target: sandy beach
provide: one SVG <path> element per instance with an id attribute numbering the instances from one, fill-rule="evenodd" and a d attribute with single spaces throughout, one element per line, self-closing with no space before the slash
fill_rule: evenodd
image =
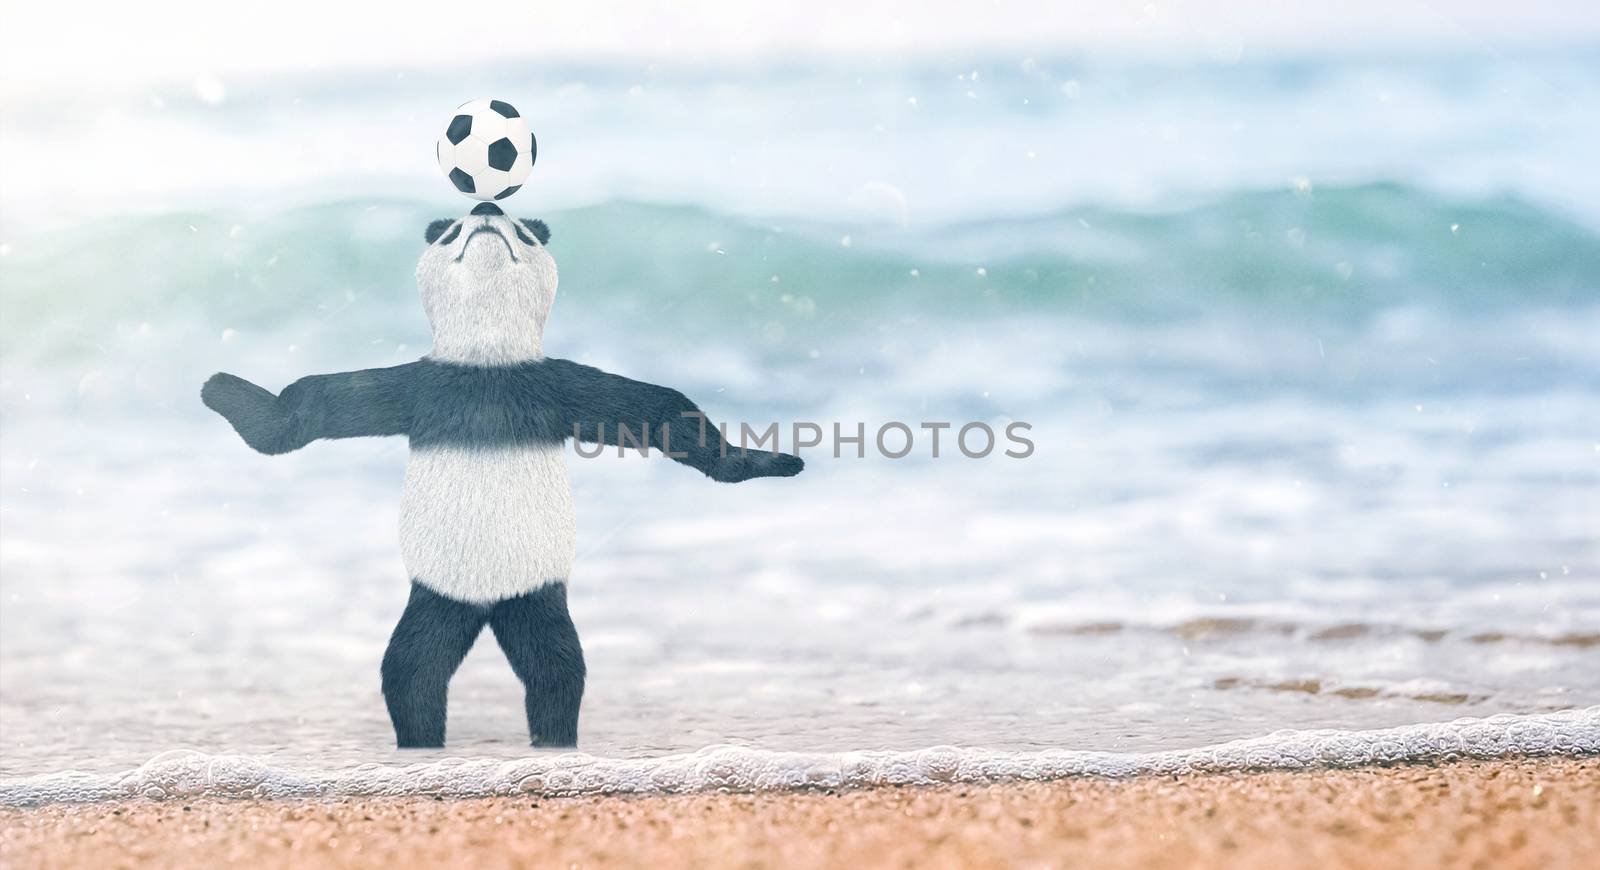
<path id="1" fill-rule="evenodd" d="M 996 867 L 1069 865 L 1165 867 L 1406 866 L 1589 867 L 1600 848 L 1600 759 L 1556 759 L 1289 773 L 1171 777 L 819 792 L 582 798 L 384 799 L 261 802 L 219 801 L 113 803 L 0 810 L 0 863 L 16 868 L 253 865 L 319 867 L 443 865 L 487 867 L 545 866 L 756 867 L 801 866 Z"/>

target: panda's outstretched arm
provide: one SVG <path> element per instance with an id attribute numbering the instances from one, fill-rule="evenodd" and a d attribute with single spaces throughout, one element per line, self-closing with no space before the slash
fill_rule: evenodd
<path id="1" fill-rule="evenodd" d="M 552 380 L 553 393 L 562 397 L 566 431 L 583 443 L 636 446 L 642 443 L 720 482 L 738 482 L 758 477 L 787 477 L 797 475 L 805 466 L 800 457 L 763 450 L 742 450 L 725 442 L 718 428 L 691 400 L 676 390 L 633 380 L 562 359 L 547 359 L 544 365 Z"/>
<path id="2" fill-rule="evenodd" d="M 295 381 L 277 395 L 246 380 L 227 373 L 217 373 L 207 380 L 200 393 L 204 404 L 224 417 L 250 447 L 264 454 L 275 455 L 295 450 L 317 439 L 404 434 L 410 426 L 412 385 L 415 363 L 395 367 L 310 376 Z"/>

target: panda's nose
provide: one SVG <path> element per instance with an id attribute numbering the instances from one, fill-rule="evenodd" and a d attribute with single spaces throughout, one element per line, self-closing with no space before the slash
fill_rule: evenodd
<path id="1" fill-rule="evenodd" d="M 496 204 L 489 202 L 484 202 L 472 209 L 471 214 L 475 216 L 503 216 L 504 212 Z"/>

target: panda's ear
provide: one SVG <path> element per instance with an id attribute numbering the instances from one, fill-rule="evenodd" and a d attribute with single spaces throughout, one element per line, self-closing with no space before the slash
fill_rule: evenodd
<path id="1" fill-rule="evenodd" d="M 454 223 L 454 221 L 445 219 L 432 221 L 427 227 L 425 233 L 425 240 L 430 245 L 437 241 L 442 234 Z"/>
<path id="2" fill-rule="evenodd" d="M 544 221 L 533 219 L 522 219 L 520 222 L 539 242 L 541 246 L 547 245 L 550 237 L 550 232 Z"/>

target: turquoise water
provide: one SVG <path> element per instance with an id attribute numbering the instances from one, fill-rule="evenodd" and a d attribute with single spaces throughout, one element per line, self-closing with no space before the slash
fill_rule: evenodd
<path id="1" fill-rule="evenodd" d="M 739 218 L 698 207 L 619 203 L 533 213 L 556 228 L 566 307 L 577 317 L 640 317 L 671 332 L 779 353 L 835 336 L 859 317 L 1005 317 L 1024 313 L 1160 321 L 1220 314 L 1346 326 L 1404 305 L 1492 317 L 1513 309 L 1590 307 L 1599 299 L 1600 236 L 1570 216 L 1508 193 L 1489 198 L 1451 197 L 1388 182 L 1327 189 L 1244 190 L 1156 211 L 1079 206 L 1042 215 L 904 227 L 820 221 L 814 218 Z M 454 212 L 409 201 L 360 199 L 291 209 L 261 218 L 213 211 L 102 219 L 28 240 L 7 257 L 7 339 L 14 359 L 91 357 L 97 339 L 122 323 L 195 317 L 237 329 L 276 330 L 309 320 L 426 345 L 426 324 L 416 318 L 413 272 L 420 247 L 418 226 Z M 782 338 L 764 341 L 757 326 L 782 325 Z"/>
<path id="2" fill-rule="evenodd" d="M 427 220 L 463 212 L 423 153 L 438 113 L 478 91 L 513 94 L 541 128 L 541 164 L 508 211 L 550 223 L 562 287 L 545 339 L 549 352 L 684 390 L 715 418 L 754 423 L 1029 422 L 1038 451 L 1028 459 L 842 457 L 813 450 L 801 478 L 721 488 L 660 460 L 571 458 L 580 534 L 571 605 L 591 662 L 581 739 L 625 788 L 661 757 L 734 743 L 755 752 L 715 764 L 817 764 L 815 753 L 960 747 L 963 753 L 1115 752 L 1106 769 L 1146 769 L 1162 753 L 1299 729 L 1370 730 L 1508 713 L 1491 733 L 1532 733 L 1554 721 L 1593 743 L 1594 717 L 1536 718 L 1600 702 L 1600 213 L 1594 212 L 1600 54 L 1357 59 L 1175 68 L 1017 60 L 927 67 L 617 70 L 510 66 L 471 73 L 238 82 L 222 106 L 199 105 L 176 88 L 114 107 L 142 174 L 113 172 L 103 194 L 59 203 L 6 159 L 0 329 L 0 776 L 125 771 L 172 749 L 245 756 L 296 781 L 335 781 L 359 764 L 523 756 L 519 688 L 491 644 L 474 651 L 455 683 L 448 752 L 396 755 L 378 694 L 376 664 L 406 591 L 394 532 L 405 446 L 396 440 L 321 444 L 275 460 L 253 455 L 197 402 L 198 385 L 214 370 L 231 370 L 275 389 L 305 373 L 395 364 L 428 351 L 412 275 Z M 83 122 L 67 117 L 7 139 L 8 157 L 39 153 Z M 258 179 L 183 154 L 221 144 L 261 167 Z"/>

